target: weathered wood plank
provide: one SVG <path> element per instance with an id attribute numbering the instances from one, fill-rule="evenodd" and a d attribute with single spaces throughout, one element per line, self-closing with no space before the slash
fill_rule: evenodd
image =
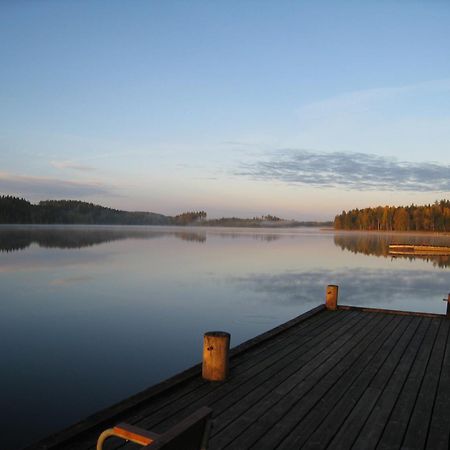
<path id="1" fill-rule="evenodd" d="M 422 317 L 435 318 L 441 319 L 446 317 L 446 315 L 442 314 L 422 312 L 410 311 L 404 311 L 385 309 L 364 307 L 343 305 L 339 305 L 338 310 L 349 310 L 365 312 L 376 313 L 390 314 L 398 316 L 402 315 Z"/>
<path id="2" fill-rule="evenodd" d="M 371 380 L 370 377 L 364 382 L 363 391 L 358 393 L 360 397 L 355 399 L 354 407 L 349 411 L 347 416 L 335 436 L 327 445 L 338 450 L 351 448 L 367 420 L 383 389 L 400 363 L 402 357 L 406 351 L 410 342 L 416 331 L 421 319 L 415 318 L 411 318 L 408 328 L 397 342 L 395 346 L 392 350 L 386 357 L 384 361 L 375 374 Z"/>
<path id="3" fill-rule="evenodd" d="M 407 319 L 385 316 L 384 319 L 387 325 L 384 329 L 379 324 L 371 335 L 371 340 L 350 354 L 346 365 L 341 364 L 314 387 L 307 397 L 296 402 L 293 408 L 269 431 L 278 440 L 273 442 L 274 446 L 279 444 L 283 438 L 288 437 L 282 443 L 281 448 L 297 448 L 312 440 L 308 437 L 318 426 L 327 423 L 324 427 L 325 431 L 322 436 L 326 443 L 333 435 L 333 431 L 344 415 L 343 406 L 351 407 L 353 398 L 358 395 L 358 390 L 354 387 L 360 382 L 360 388 L 364 389 L 364 383 L 361 383 L 361 378 L 370 377 L 370 373 L 376 370 L 380 366 L 402 336 L 409 323 Z M 327 407 L 321 421 L 315 423 L 315 428 L 306 428 L 304 424 L 296 426 L 299 420 L 315 408 L 319 404 L 318 412 L 320 412 L 320 405 Z M 334 401 L 337 406 L 333 407 L 328 401 Z M 336 402 L 339 398 L 345 400 Z M 332 399 L 336 395 L 338 399 Z M 313 418 L 317 422 L 318 417 Z M 255 443 L 256 448 L 259 442 Z"/>
<path id="4" fill-rule="evenodd" d="M 404 328 L 399 326 L 401 318 L 395 318 L 391 316 L 391 322 L 358 358 L 345 374 L 338 378 L 325 395 L 318 399 L 316 404 L 303 414 L 297 411 L 303 407 L 300 403 L 295 410 L 290 412 L 290 416 L 296 416 L 298 417 L 288 435 L 279 437 L 280 440 L 285 438 L 280 446 L 281 449 L 297 448 L 307 442 L 310 437 L 328 418 L 337 416 L 338 424 L 343 418 L 340 416 L 343 409 L 336 406 L 340 403 L 346 403 L 348 398 L 348 394 L 351 388 L 355 389 L 354 384 L 362 387 L 361 378 L 367 377 L 374 373 L 383 362 L 383 359 L 392 346 L 396 344 L 395 337 L 400 336 L 403 332 Z M 337 419 L 329 419 L 334 422 Z M 275 428 L 274 431 L 277 435 Z"/>
<path id="5" fill-rule="evenodd" d="M 364 319 L 356 324 L 337 339 L 335 339 L 313 359 L 307 361 L 287 378 L 283 380 L 274 379 L 271 386 L 267 386 L 263 392 L 255 392 L 255 397 L 246 409 L 237 415 L 234 409 L 226 411 L 224 415 L 219 417 L 223 422 L 223 416 L 227 418 L 226 425 L 231 417 L 232 421 L 230 426 L 223 427 L 218 434 L 212 436 L 211 443 L 220 448 L 232 443 L 232 448 L 245 448 L 246 442 L 250 439 L 256 440 L 249 433 L 252 426 L 256 428 L 255 435 L 260 436 L 261 429 L 256 421 L 268 411 L 274 412 L 274 408 L 280 400 L 287 396 L 293 400 L 300 398 L 312 389 L 317 383 L 321 379 L 331 371 L 347 356 L 350 361 L 352 357 L 352 353 L 358 346 L 382 320 L 382 316 L 370 318 L 364 314 Z"/>
<path id="6" fill-rule="evenodd" d="M 403 386 L 383 432 L 376 448 L 385 450 L 392 449 L 398 449 L 402 446 L 403 437 L 406 431 L 413 408 L 426 370 L 442 319 L 432 319 L 423 344 L 420 349 L 416 357 L 412 368 Z"/>
<path id="7" fill-rule="evenodd" d="M 442 365 L 438 389 L 435 404 L 433 410 L 432 417 L 426 445 L 426 448 L 430 450 L 447 450 L 450 446 L 450 367 L 450 334 L 447 335 L 446 348 Z"/>
<path id="8" fill-rule="evenodd" d="M 429 318 L 424 318 L 412 340 L 390 380 L 385 386 L 381 395 L 379 398 L 358 437 L 354 445 L 357 448 L 364 448 L 368 450 L 375 449 L 401 390 L 410 372 L 419 351 L 424 342 L 425 337 L 431 322 Z"/>
<path id="9" fill-rule="evenodd" d="M 423 449 L 425 445 L 439 381 L 442 364 L 448 335 L 448 321 L 441 321 L 440 327 L 423 380 L 408 426 L 402 445 L 404 447 L 414 449 Z"/>

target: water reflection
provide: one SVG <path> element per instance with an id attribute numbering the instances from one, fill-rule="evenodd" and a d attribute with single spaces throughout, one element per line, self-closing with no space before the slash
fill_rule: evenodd
<path id="1" fill-rule="evenodd" d="M 0 227 L 0 310 L 0 383 L 3 387 L 0 426 L 3 447 L 12 449 L 25 444 L 124 398 L 191 365 L 200 359 L 203 332 L 208 329 L 224 329 L 231 332 L 233 346 L 323 303 L 326 284 L 339 284 L 341 303 L 398 309 L 443 312 L 445 306 L 441 300 L 450 288 L 448 272 L 416 260 L 407 263 L 403 260 L 378 257 L 363 258 L 353 253 L 387 256 L 387 236 L 324 232 L 314 229 L 283 230 L 159 227 L 22 226 L 18 227 Z M 117 363 L 117 354 L 127 354 L 127 363 Z M 27 434 L 20 433 L 26 426 Z"/>
<path id="2" fill-rule="evenodd" d="M 267 233 L 263 231 L 251 229 L 251 231 L 244 232 L 240 231 L 233 231 L 231 230 L 227 232 L 222 231 L 214 233 L 216 235 L 222 238 L 241 239 L 244 237 L 254 239 L 252 240 L 269 242 L 276 241 L 284 237 L 285 239 L 289 235 Z"/>
<path id="3" fill-rule="evenodd" d="M 237 277 L 232 280 L 242 289 L 260 293 L 265 297 L 265 301 L 272 302 L 277 304 L 298 305 L 310 304 L 312 308 L 324 300 L 325 285 L 335 283 L 340 286 L 340 303 L 355 306 L 374 306 L 374 301 L 385 308 L 414 310 L 443 312 L 441 299 L 449 288 L 449 272 L 437 271 L 375 269 L 363 268 L 347 268 L 342 270 L 331 270 L 323 269 L 297 273 L 289 272 L 275 275 L 271 274 L 254 274 L 243 277 Z M 430 305 L 430 298 L 434 303 Z"/>
<path id="4" fill-rule="evenodd" d="M 350 233 L 341 233 L 335 234 L 334 239 L 335 245 L 345 250 L 355 253 L 393 258 L 402 258 L 410 260 L 421 259 L 431 263 L 433 266 L 444 268 L 450 267 L 450 255 L 423 256 L 421 255 L 396 255 L 394 256 L 389 254 L 389 244 L 396 244 L 424 245 L 445 246 L 450 246 L 450 236 L 436 235 L 391 234 L 381 233 Z"/>
<path id="5" fill-rule="evenodd" d="M 193 232 L 177 231 L 150 230 L 146 228 L 142 229 L 137 228 L 105 227 L 24 227 L 0 228 L 0 251 L 5 252 L 23 250 L 33 244 L 46 248 L 74 249 L 88 247 L 119 240 L 132 239 L 149 239 L 162 238 L 168 235 L 173 236 L 182 240 L 201 243 L 206 241 L 206 234 Z"/>
<path id="6" fill-rule="evenodd" d="M 170 236 L 185 241 L 197 243 L 205 243 L 207 239 L 207 232 L 202 230 L 192 230 L 168 229 L 163 229 L 144 227 L 135 227 L 71 226 L 44 226 L 40 227 L 24 226 L 16 226 L 14 227 L 0 227 L 0 252 L 10 252 L 24 250 L 34 244 L 44 248 L 78 249 L 120 240 L 133 239 L 156 239 Z M 221 237 L 236 239 L 247 237 L 268 242 L 280 239 L 281 235 L 269 233 L 244 233 L 233 231 L 226 232 L 218 230 L 213 233 Z"/>

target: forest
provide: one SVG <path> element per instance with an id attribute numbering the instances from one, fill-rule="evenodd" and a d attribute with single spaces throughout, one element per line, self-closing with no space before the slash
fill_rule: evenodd
<path id="1" fill-rule="evenodd" d="M 334 224 L 335 229 L 342 230 L 367 230 L 390 231 L 419 231 L 446 232 L 450 231 L 450 200 L 441 200 L 431 204 L 420 206 L 413 204 L 409 206 L 380 206 L 372 208 L 356 209 L 345 211 L 335 217 Z"/>
<path id="2" fill-rule="evenodd" d="M 92 224 L 115 225 L 185 225 L 206 217 L 206 213 L 202 211 L 198 212 L 188 212 L 172 217 L 150 212 L 131 212 L 118 210 L 76 200 L 48 200 L 33 204 L 22 198 L 10 196 L 0 196 L 0 223 L 7 224 Z"/>
<path id="3" fill-rule="evenodd" d="M 8 196 L 0 196 L 0 224 L 81 224 L 92 225 L 96 224 L 103 225 L 171 225 L 184 226 L 188 225 L 205 226 L 236 227 L 293 227 L 304 226 L 309 227 L 332 226 L 332 222 L 319 222 L 315 221 L 301 222 L 293 220 L 285 220 L 270 214 L 259 217 L 247 218 L 239 218 L 235 217 L 215 219 L 207 219 L 207 213 L 201 210 L 184 212 L 174 216 L 170 216 L 149 212 L 133 212 L 118 210 L 76 200 L 47 200 L 34 204 L 22 198 L 6 195 Z"/>

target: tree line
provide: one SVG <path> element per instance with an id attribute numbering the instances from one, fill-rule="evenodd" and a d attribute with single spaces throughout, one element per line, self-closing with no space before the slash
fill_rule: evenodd
<path id="1" fill-rule="evenodd" d="M 207 219 L 207 214 L 204 210 L 184 212 L 174 216 L 170 216 L 149 212 L 130 212 L 109 208 L 91 203 L 74 200 L 46 200 L 34 205 L 25 199 L 4 194 L 0 199 L 0 224 L 83 224 L 88 225 L 92 224 L 109 225 L 172 225 L 183 226 L 190 225 L 213 226 L 240 227 L 292 227 L 305 226 L 310 227 L 331 226 L 333 222 L 319 222 L 313 221 L 303 222 L 282 219 L 274 215 L 269 214 L 258 217 L 249 218 L 225 217 L 218 219 Z"/>
<path id="2" fill-rule="evenodd" d="M 350 230 L 367 230 L 390 231 L 426 231 L 443 232 L 450 231 L 450 200 L 441 200 L 431 204 L 420 206 L 415 205 L 395 207 L 396 206 L 380 206 L 372 208 L 356 209 L 345 211 L 335 217 L 334 224 L 335 229 Z"/>
<path id="3" fill-rule="evenodd" d="M 91 203 L 74 200 L 48 200 L 33 204 L 25 199 L 7 195 L 9 196 L 0 196 L 0 223 L 7 224 L 78 224 L 129 225 L 187 225 L 206 218 L 206 213 L 203 211 L 183 213 L 174 217 L 150 212 L 129 212 L 105 207 Z"/>
<path id="4" fill-rule="evenodd" d="M 187 212 L 177 215 L 174 217 L 172 219 L 173 224 L 178 225 L 187 225 L 198 222 L 206 220 L 207 214 L 205 211 L 195 211 L 191 212 Z"/>

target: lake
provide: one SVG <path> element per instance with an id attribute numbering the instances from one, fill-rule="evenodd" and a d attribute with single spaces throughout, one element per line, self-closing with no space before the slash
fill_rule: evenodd
<path id="1" fill-rule="evenodd" d="M 326 284 L 339 284 L 341 304 L 445 313 L 445 298 L 450 288 L 450 258 L 394 258 L 388 255 L 388 243 L 423 243 L 450 246 L 450 237 L 326 231 L 308 228 L 288 229 L 252 229 L 149 227 L 51 226 L 0 226 L 0 333 L 1 431 L 4 448 L 13 449 L 29 443 L 145 388 L 201 360 L 203 331 L 224 330 L 231 333 L 233 346 L 323 303 Z"/>

